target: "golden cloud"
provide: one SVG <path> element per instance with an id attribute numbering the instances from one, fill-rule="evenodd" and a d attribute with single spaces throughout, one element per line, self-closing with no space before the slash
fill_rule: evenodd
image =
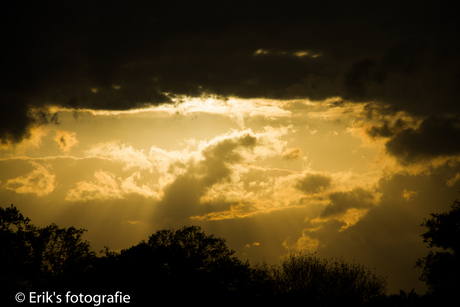
<path id="1" fill-rule="evenodd" d="M 74 132 L 71 133 L 63 130 L 57 130 L 54 138 L 55 142 L 59 145 L 61 151 L 65 153 L 69 153 L 72 147 L 77 146 L 78 146 L 79 142 L 76 138 L 76 133 Z"/>
<path id="2" fill-rule="evenodd" d="M 301 159 L 302 155 L 302 150 L 299 148 L 287 148 L 282 154 L 283 159 L 290 160 L 297 160 Z"/>
<path id="3" fill-rule="evenodd" d="M 36 168 L 32 172 L 25 176 L 21 176 L 13 179 L 9 179 L 4 186 L 8 189 L 13 190 L 17 193 L 26 194 L 35 194 L 38 196 L 44 196 L 49 194 L 55 189 L 56 185 L 56 178 L 55 174 L 51 173 L 47 168 L 33 161 L 30 161 L 30 164 Z"/>
<path id="4" fill-rule="evenodd" d="M 102 171 L 96 171 L 94 175 L 94 181 L 85 181 L 77 182 L 77 187 L 74 189 L 70 189 L 67 194 L 66 200 L 71 201 L 78 201 L 99 200 L 101 201 L 111 199 L 124 199 L 127 194 L 138 194 L 148 198 L 158 199 L 161 195 L 146 185 L 138 186 L 135 181 L 141 179 L 140 173 L 136 172 L 131 176 L 124 180 L 117 178 L 113 174 Z M 120 185 L 117 181 L 121 181 Z"/>

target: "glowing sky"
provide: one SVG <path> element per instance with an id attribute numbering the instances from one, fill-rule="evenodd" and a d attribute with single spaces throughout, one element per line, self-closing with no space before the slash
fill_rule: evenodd
<path id="1" fill-rule="evenodd" d="M 10 43 L 0 94 L 0 206 L 15 205 L 38 226 L 55 224 L 87 229 L 86 238 L 97 252 L 105 245 L 116 251 L 135 245 L 159 229 L 199 224 L 207 233 L 226 238 L 228 244 L 242 260 L 276 262 L 289 252 L 315 253 L 324 258 L 344 256 L 389 277 L 390 292 L 426 289 L 418 279 L 422 270 L 412 267 L 428 251 L 420 236 L 425 231 L 420 225 L 430 213 L 446 211 L 457 197 L 460 183 L 459 40 L 454 23 L 456 9 L 418 3 L 416 11 L 412 5 L 387 2 L 382 6 L 357 1 L 352 4 L 311 2 L 300 7 L 229 3 L 221 6 L 171 1 L 163 5 L 103 5 L 83 2 L 71 9 L 66 5 L 16 8 L 3 18 L 4 40 Z"/>

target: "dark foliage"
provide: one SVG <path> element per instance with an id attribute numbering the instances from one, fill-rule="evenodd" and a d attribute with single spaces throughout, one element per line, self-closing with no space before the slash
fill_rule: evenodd
<path id="1" fill-rule="evenodd" d="M 410 292 L 406 293 L 403 289 L 397 294 L 393 294 L 386 296 L 382 296 L 376 299 L 371 300 L 366 306 L 373 307 L 426 307 L 434 305 L 426 298 L 428 297 L 417 294 L 413 288 Z M 436 303 L 434 306 L 438 306 Z"/>
<path id="2" fill-rule="evenodd" d="M 266 288 L 270 288 L 269 294 L 277 301 L 290 304 L 300 304 L 308 302 L 310 306 L 334 306 L 342 304 L 357 306 L 362 306 L 374 300 L 379 299 L 385 295 L 386 287 L 386 278 L 377 275 L 370 270 L 358 264 L 347 262 L 342 258 L 327 260 L 318 258 L 314 255 L 291 255 L 283 261 L 281 265 L 269 266 L 265 264 L 257 266 L 258 275 L 262 277 L 262 283 Z"/>
<path id="3" fill-rule="evenodd" d="M 427 306 L 432 303 L 446 301 L 446 297 L 451 298 L 453 289 L 458 288 L 458 249 L 460 204 L 457 200 L 449 213 L 432 214 L 432 218 L 422 224 L 430 230 L 422 236 L 430 246 L 443 249 L 435 253 L 431 252 L 416 264 L 423 268 L 422 280 L 427 282 L 430 292 L 422 297 L 414 292 L 386 295 L 386 278 L 377 275 L 372 271 L 354 262 L 347 262 L 342 258 L 325 260 L 312 255 L 290 255 L 279 265 L 257 264 L 251 267 L 248 263 L 241 262 L 227 246 L 224 239 L 205 234 L 199 226 L 185 226 L 178 230 L 168 229 L 156 231 L 149 239 L 118 253 L 111 252 L 107 246 L 99 257 L 91 250 L 88 242 L 82 239 L 85 229 L 61 228 L 54 224 L 43 228 L 36 227 L 13 206 L 0 209 L 0 272 L 1 292 L 7 296 L 7 301 L 14 301 L 14 294 L 19 291 L 55 291 L 59 293 L 112 294 L 118 291 L 131 296 L 131 306 L 145 306 L 162 299 L 177 304 L 198 302 L 202 305 L 215 305 L 217 301 L 229 304 L 298 305 L 319 306 L 351 305 L 356 306 Z"/>
<path id="4" fill-rule="evenodd" d="M 436 301 L 444 301 L 449 302 L 450 300 L 458 297 L 458 289 L 460 289 L 460 202 L 455 200 L 450 211 L 442 213 L 432 213 L 430 219 L 425 219 L 422 225 L 429 230 L 421 236 L 430 249 L 435 249 L 435 251 L 430 250 L 427 256 L 417 261 L 416 266 L 422 268 L 422 275 L 419 280 L 425 281 L 428 287 L 428 293 L 431 298 Z"/>
<path id="5" fill-rule="evenodd" d="M 55 223 L 41 229 L 30 224 L 30 219 L 24 217 L 17 208 L 12 205 L 8 208 L 0 208 L 0 261 L 1 267 L 0 284 L 2 291 L 44 291 L 50 289 L 58 289 L 62 291 L 69 289 L 75 290 L 83 289 L 84 285 L 81 281 L 86 272 L 90 269 L 96 258 L 96 254 L 91 249 L 89 243 L 81 238 L 85 230 L 72 227 L 68 228 L 59 228 Z"/>
<path id="6" fill-rule="evenodd" d="M 101 259 L 97 270 L 98 284 L 108 291 L 115 289 L 121 289 L 125 292 L 131 294 L 134 302 L 148 302 L 157 297 L 168 297 L 170 302 L 188 302 L 201 301 L 205 298 L 211 301 L 215 298 L 223 299 L 227 301 L 237 299 L 242 293 L 249 276 L 249 263 L 243 263 L 233 256 L 234 251 L 228 249 L 224 239 L 206 235 L 199 226 L 186 226 L 176 231 L 172 229 L 158 231 L 149 238 L 148 242 L 144 241 L 128 249 L 123 250 L 118 254 L 106 251 L 106 256 Z"/>

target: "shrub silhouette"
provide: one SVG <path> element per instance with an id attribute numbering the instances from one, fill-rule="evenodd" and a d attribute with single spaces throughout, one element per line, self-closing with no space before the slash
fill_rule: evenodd
<path id="1" fill-rule="evenodd" d="M 310 306 L 334 306 L 338 304 L 353 304 L 353 306 L 360 306 L 384 296 L 387 288 L 386 278 L 377 275 L 370 270 L 365 268 L 359 264 L 347 262 L 342 258 L 327 260 L 318 258 L 314 255 L 291 254 L 282 264 L 269 267 L 265 263 L 257 269 L 264 271 L 265 274 L 258 273 L 266 280 L 263 283 L 272 287 L 271 291 L 278 301 L 286 302 L 290 304 L 304 303 L 308 302 Z"/>

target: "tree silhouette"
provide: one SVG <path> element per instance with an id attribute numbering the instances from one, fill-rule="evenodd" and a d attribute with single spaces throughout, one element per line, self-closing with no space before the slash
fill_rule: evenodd
<path id="1" fill-rule="evenodd" d="M 386 279 L 357 264 L 346 262 L 342 259 L 322 260 L 312 255 L 291 255 L 280 265 L 269 266 L 265 263 L 251 267 L 234 256 L 234 251 L 228 248 L 224 239 L 205 234 L 199 226 L 186 226 L 176 230 L 170 229 L 160 230 L 151 235 L 148 240 L 117 253 L 106 247 L 99 258 L 91 249 L 88 242 L 81 240 L 85 230 L 73 228 L 60 228 L 55 224 L 42 228 L 34 226 L 12 205 L 4 209 L 0 207 L 0 289 L 10 293 L 6 296 L 14 301 L 14 293 L 21 291 L 50 291 L 92 294 L 108 294 L 120 291 L 131 296 L 130 305 L 142 306 L 167 298 L 169 303 L 190 303 L 198 302 L 202 305 L 214 305 L 218 302 L 232 303 L 283 304 L 307 303 L 311 306 L 333 306 L 344 303 L 359 306 L 390 302 L 378 298 L 385 297 Z M 404 294 L 391 298 L 393 302 L 415 301 L 412 293 L 408 296 Z M 426 261 L 427 269 L 432 262 Z"/>
<path id="2" fill-rule="evenodd" d="M 460 288 L 460 202 L 455 200 L 450 211 L 442 213 L 432 213 L 430 219 L 425 219 L 421 226 L 428 228 L 428 231 L 422 235 L 424 243 L 428 243 L 428 248 L 435 248 L 435 252 L 430 250 L 427 256 L 417 261 L 415 266 L 422 268 L 422 273 L 420 280 L 425 281 L 427 285 L 429 294 L 438 301 L 442 299 L 447 301 L 458 294 L 457 293 Z"/>
<path id="3" fill-rule="evenodd" d="M 225 288 L 231 290 L 238 281 L 237 273 L 239 269 L 248 267 L 239 260 L 233 256 L 234 251 L 228 249 L 224 239 L 206 235 L 199 226 L 186 226 L 176 231 L 172 230 L 161 230 L 151 236 L 147 244 L 155 253 L 155 257 L 159 262 L 163 264 L 162 268 L 170 274 L 182 276 L 182 280 L 193 278 L 205 279 L 212 282 L 213 288 Z"/>
<path id="4" fill-rule="evenodd" d="M 233 300 L 242 295 L 245 283 L 249 278 L 249 263 L 243 263 L 237 258 L 233 256 L 234 251 L 227 248 L 224 239 L 205 234 L 199 226 L 186 226 L 176 231 L 172 229 L 158 231 L 151 236 L 147 242 L 143 241 L 136 245 L 117 254 L 110 255 L 104 260 L 107 265 L 99 265 L 100 268 L 104 267 L 106 271 L 96 274 L 104 278 L 103 284 L 107 286 L 107 290 L 117 287 L 133 295 L 133 302 L 151 301 L 151 295 L 166 296 L 175 301 L 186 302 L 209 300 L 218 297 L 220 299 Z"/>
<path id="5" fill-rule="evenodd" d="M 72 227 L 68 228 L 60 228 L 55 224 L 42 228 L 31 225 L 29 218 L 25 218 L 14 205 L 4 209 L 0 207 L 0 245 L 1 287 L 5 290 L 39 291 L 43 289 L 52 290 L 80 289 L 84 285 L 81 281 L 85 273 L 93 264 L 96 254 L 91 250 L 88 242 L 81 240 L 85 230 Z"/>
<path id="6" fill-rule="evenodd" d="M 0 208 L 0 264 L 2 268 L 0 276 L 1 280 L 1 287 L 4 289 L 13 285 L 22 289 L 30 288 L 32 281 L 27 277 L 32 272 L 37 273 L 37 268 L 31 256 L 33 252 L 30 242 L 31 234 L 35 231 L 35 227 L 30 224 L 30 219 L 24 217 L 17 208 L 12 205 L 6 209 Z"/>

